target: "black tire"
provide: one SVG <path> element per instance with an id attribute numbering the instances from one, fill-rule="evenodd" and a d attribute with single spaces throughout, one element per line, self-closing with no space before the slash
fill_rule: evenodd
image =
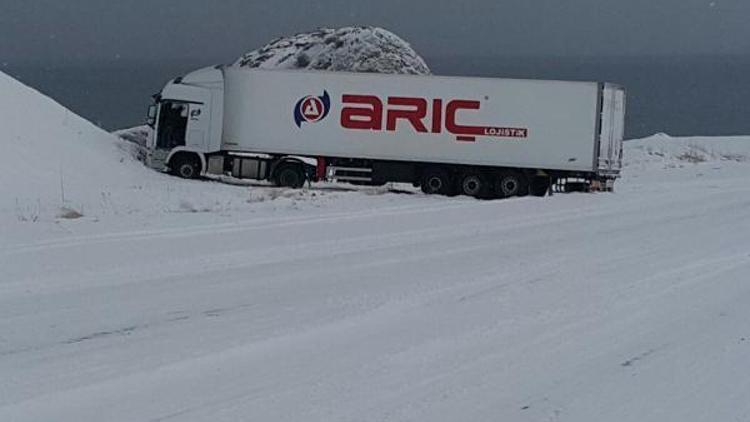
<path id="1" fill-rule="evenodd" d="M 458 187 L 460 193 L 464 195 L 477 198 L 481 198 L 486 196 L 487 188 L 487 183 L 485 178 L 480 173 L 471 172 L 470 173 L 466 173 L 461 176 Z"/>
<path id="2" fill-rule="evenodd" d="M 517 196 L 526 196 L 529 192 L 529 184 L 526 176 L 519 172 L 515 171 L 504 171 L 499 174 L 496 180 L 495 191 L 496 196 L 503 198 L 507 198 Z"/>
<path id="3" fill-rule="evenodd" d="M 304 169 L 301 165 L 289 164 L 283 164 L 276 169 L 273 180 L 276 185 L 280 187 L 284 187 L 296 189 L 303 187 L 306 179 Z"/>
<path id="4" fill-rule="evenodd" d="M 428 194 L 450 195 L 452 193 L 450 176 L 445 170 L 438 168 L 428 168 L 423 173 L 420 184 L 423 193 Z"/>
<path id="5" fill-rule="evenodd" d="M 195 179 L 200 176 L 201 168 L 201 163 L 198 157 L 192 154 L 182 154 L 175 157 L 171 160 L 170 167 L 173 175 L 186 179 Z"/>

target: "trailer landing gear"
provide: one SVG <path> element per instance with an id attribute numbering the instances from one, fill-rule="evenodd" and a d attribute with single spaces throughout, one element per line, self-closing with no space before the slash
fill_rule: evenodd
<path id="1" fill-rule="evenodd" d="M 529 186 L 529 194 L 536 197 L 543 197 L 547 195 L 552 195 L 552 191 L 551 188 L 553 184 L 552 178 L 543 176 L 538 176 L 533 178 Z"/>

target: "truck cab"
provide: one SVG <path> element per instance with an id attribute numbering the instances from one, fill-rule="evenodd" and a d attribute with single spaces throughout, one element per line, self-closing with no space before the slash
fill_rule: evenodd
<path id="1" fill-rule="evenodd" d="M 234 177 L 239 178 L 273 181 L 276 185 L 297 188 L 301 187 L 306 180 L 318 180 L 317 160 L 309 157 L 264 154 L 224 145 L 223 140 L 224 96 L 225 82 L 224 67 L 216 66 L 198 70 L 169 82 L 160 93 L 154 96 L 155 101 L 149 110 L 149 123 L 154 133 L 147 143 L 147 165 L 161 171 L 167 170 L 176 175 L 185 178 L 195 178 L 206 174 L 221 175 L 230 174 Z"/>
<path id="2" fill-rule="evenodd" d="M 211 67 L 199 70 L 170 81 L 159 94 L 154 96 L 154 103 L 149 110 L 149 124 L 153 129 L 153 134 L 147 142 L 147 163 L 150 167 L 160 170 L 168 169 L 183 177 L 189 178 L 196 177 L 207 169 L 206 155 L 221 151 L 221 140 L 223 105 L 223 74 L 220 67 Z"/>

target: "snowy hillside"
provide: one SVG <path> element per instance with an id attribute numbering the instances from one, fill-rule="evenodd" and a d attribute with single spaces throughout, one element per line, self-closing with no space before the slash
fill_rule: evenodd
<path id="1" fill-rule="evenodd" d="M 27 223 L 53 223 L 62 219 L 82 219 L 88 221 L 97 221 L 109 216 L 116 220 L 130 216 L 141 219 L 157 214 L 211 212 L 222 212 L 246 208 L 252 204 L 266 200 L 266 194 L 251 193 L 245 188 L 221 184 L 182 180 L 145 168 L 135 157 L 134 145 L 102 130 L 73 113 L 51 99 L 0 72 L 0 139 L 4 149 L 0 159 L 0 220 L 4 229 L 17 231 Z M 294 198 L 298 193 L 276 192 L 268 193 L 269 197 Z"/>
<path id="2" fill-rule="evenodd" d="M 413 50 L 411 46 L 398 36 L 384 29 L 375 27 L 347 27 L 338 29 L 322 28 L 314 31 L 276 39 L 265 46 L 246 54 L 237 61 L 236 65 L 254 68 L 277 69 L 295 69 L 410 74 L 429 74 L 430 70 L 423 59 Z"/>
<path id="3" fill-rule="evenodd" d="M 626 171 L 614 194 L 576 194 L 494 201 L 424 196 L 409 187 L 395 191 L 323 185 L 301 191 L 183 180 L 147 170 L 133 159 L 124 144 L 34 91 L 0 73 L 0 142 L 5 148 L 0 168 L 0 421 L 234 421 L 239 420 L 282 421 L 722 421 L 747 420 L 750 413 L 750 282 L 750 138 L 670 138 L 663 135 L 625 143 Z M 59 218 L 66 206 L 82 212 L 80 218 Z"/>
<path id="4" fill-rule="evenodd" d="M 53 206 L 57 208 L 92 203 L 94 196 L 135 183 L 134 174 L 141 172 L 139 166 L 127 159 L 126 154 L 118 149 L 116 139 L 53 101 L 0 72 L 0 123 L 3 151 L 0 157 L 0 164 L 3 174 L 0 178 L 0 211 L 3 215 L 16 210 L 23 213 L 35 214 L 48 213 Z M 93 185 L 102 189 L 96 192 L 91 189 Z"/>
<path id="5" fill-rule="evenodd" d="M 689 163 L 698 164 L 698 163 L 727 161 L 744 162 L 750 161 L 749 137 L 727 137 L 714 139 L 702 137 L 674 138 L 664 134 L 659 134 L 648 138 L 627 142 L 625 146 L 627 151 L 626 164 L 631 167 L 663 164 L 667 167 Z"/>

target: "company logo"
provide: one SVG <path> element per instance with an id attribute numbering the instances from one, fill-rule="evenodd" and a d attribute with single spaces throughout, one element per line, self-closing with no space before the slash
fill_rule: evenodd
<path id="1" fill-rule="evenodd" d="M 319 97 L 313 96 L 307 96 L 298 101 L 294 109 L 294 117 L 296 125 L 301 128 L 303 123 L 313 123 L 321 121 L 329 114 L 331 102 L 330 97 L 327 91 L 324 91 L 323 95 Z"/>
<path id="2" fill-rule="evenodd" d="M 493 125 L 476 125 L 462 124 L 458 120 L 468 121 L 468 115 L 481 109 L 481 101 L 465 100 L 457 100 L 429 99 L 414 97 L 388 97 L 385 101 L 374 95 L 342 95 L 343 106 L 340 124 L 347 129 L 396 132 L 399 122 L 410 125 L 415 132 L 439 134 L 445 131 L 456 136 L 457 141 L 468 142 L 475 142 L 478 136 L 520 139 L 528 138 L 529 132 L 528 128 Z"/>
<path id="3" fill-rule="evenodd" d="M 396 132 L 398 127 L 410 126 L 416 133 L 435 134 L 449 133 L 455 136 L 457 141 L 466 142 L 475 142 L 478 137 L 487 137 L 517 139 L 525 139 L 529 137 L 529 129 L 522 127 L 510 127 L 503 125 L 489 125 L 475 124 L 479 117 L 471 115 L 481 110 L 482 103 L 476 100 L 405 97 L 398 96 L 383 98 L 373 95 L 345 94 L 341 96 L 342 105 L 340 123 L 343 128 L 353 130 Z M 297 126 L 301 128 L 304 123 L 316 123 L 327 117 L 331 108 L 331 100 L 328 92 L 324 91 L 322 96 L 306 96 L 297 102 L 294 109 L 294 119 Z"/>

